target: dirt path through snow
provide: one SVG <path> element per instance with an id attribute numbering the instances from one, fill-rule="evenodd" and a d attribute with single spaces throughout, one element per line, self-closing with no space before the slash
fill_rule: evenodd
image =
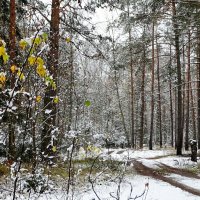
<path id="1" fill-rule="evenodd" d="M 197 179 L 200 179 L 200 177 L 190 172 L 184 170 L 171 167 L 167 165 L 161 163 L 156 165 L 160 166 L 159 167 L 159 170 L 148 167 L 141 162 L 135 159 L 133 161 L 134 167 L 137 172 L 138 173 L 144 176 L 152 177 L 152 178 L 166 182 L 172 185 L 190 193 L 197 196 L 200 196 L 200 190 L 198 190 L 194 188 L 187 185 L 181 183 L 169 177 L 166 177 L 162 172 L 162 170 L 167 173 L 173 174 L 172 173 L 180 175 L 184 177 L 194 178 L 194 182 L 196 178 Z"/>

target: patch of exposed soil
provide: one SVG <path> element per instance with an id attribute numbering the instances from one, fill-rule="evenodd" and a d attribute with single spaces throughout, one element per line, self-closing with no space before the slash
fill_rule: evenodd
<path id="1" fill-rule="evenodd" d="M 160 163 L 159 165 L 158 163 L 158 166 L 165 170 L 167 173 L 172 173 L 176 174 L 190 178 L 200 179 L 200 176 L 185 169 L 183 169 L 177 168 L 179 169 L 163 164 L 164 163 Z"/>
<path id="2" fill-rule="evenodd" d="M 189 186 L 186 185 L 178 182 L 178 181 L 171 179 L 173 178 L 166 177 L 160 173 L 158 172 L 154 169 L 148 167 L 144 165 L 140 162 L 136 160 L 133 161 L 135 170 L 140 174 L 144 176 L 152 177 L 152 178 L 166 182 L 172 185 L 190 193 L 197 196 L 200 196 L 200 190 L 198 190 Z M 188 174 L 184 172 L 184 173 L 180 174 L 184 176 L 185 174 L 188 175 Z M 164 167 L 168 168 L 168 166 L 166 166 Z M 191 177 L 193 178 L 194 177 L 190 176 Z M 168 170 L 167 168 L 166 170 Z M 187 175 L 186 177 L 188 177 Z M 170 172 L 170 169 L 169 170 Z"/>

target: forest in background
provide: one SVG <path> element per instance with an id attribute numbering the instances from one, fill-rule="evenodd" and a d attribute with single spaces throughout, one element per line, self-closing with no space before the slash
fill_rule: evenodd
<path id="1" fill-rule="evenodd" d="M 36 171 L 39 163 L 45 163 L 50 164 L 58 162 L 60 155 L 68 155 L 69 161 L 69 175 L 73 158 L 73 154 L 81 148 L 87 151 L 96 151 L 102 147 L 130 147 L 134 149 L 142 149 L 147 146 L 151 150 L 157 148 L 171 147 L 176 148 L 177 155 L 182 155 L 183 149 L 188 150 L 190 145 L 190 140 L 196 140 L 200 150 L 200 6 L 200 1 L 178 0 L 107 0 L 91 1 L 53 0 L 48 2 L 27 0 L 0 0 L 0 155 L 7 157 L 7 164 L 18 163 L 20 167 L 24 161 L 30 163 L 33 175 Z M 97 32 L 95 24 L 91 22 L 98 9 L 107 9 L 113 17 L 107 24 L 107 31 L 104 35 Z M 19 166 L 15 173 L 21 171 Z"/>

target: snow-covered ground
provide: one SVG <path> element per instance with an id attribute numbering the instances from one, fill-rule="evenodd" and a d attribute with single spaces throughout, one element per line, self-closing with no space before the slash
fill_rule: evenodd
<path id="1" fill-rule="evenodd" d="M 144 192 L 145 188 L 145 184 L 148 183 L 149 186 L 148 189 L 142 197 L 138 198 L 140 200 L 172 200 L 170 199 L 177 200 L 199 200 L 200 198 L 200 197 L 198 197 L 183 191 L 181 189 L 174 187 L 167 183 L 149 178 L 142 176 L 139 175 L 135 176 L 131 176 L 127 178 L 127 182 L 121 185 L 121 192 L 120 199 L 123 200 L 128 200 L 131 196 L 134 200 L 134 197 L 139 196 Z M 117 185 L 116 184 L 112 184 L 110 185 L 105 185 L 96 187 L 96 191 L 101 198 L 101 200 L 110 200 L 115 199 L 110 196 L 110 192 L 116 196 Z M 90 191 L 90 192 L 84 194 L 83 193 L 79 200 L 88 200 L 97 199 L 94 193 Z M 130 185 L 131 184 L 133 188 L 132 194 L 130 195 L 131 188 Z"/>
<path id="2" fill-rule="evenodd" d="M 192 178 L 184 177 L 180 175 L 175 174 L 171 174 L 166 176 L 169 177 L 175 180 L 177 180 L 177 181 L 190 187 L 192 187 L 198 190 L 199 188 L 200 190 L 200 180 L 196 179 L 195 180 Z M 200 200 L 200 197 L 199 198 Z"/>
<path id="3" fill-rule="evenodd" d="M 170 155 L 174 155 L 176 151 L 172 150 L 165 149 L 161 150 L 150 150 L 152 151 L 146 150 L 140 150 L 122 149 L 108 149 L 110 150 L 105 149 L 101 151 L 103 152 L 102 153 L 105 157 L 105 154 L 109 154 L 113 159 L 122 161 L 123 160 L 131 159 L 144 158 L 152 158 L 157 157 Z"/>
<path id="4" fill-rule="evenodd" d="M 140 151 L 121 149 L 108 149 L 110 150 L 103 149 L 100 156 L 105 159 L 111 159 L 124 162 L 128 161 L 132 164 L 129 167 L 129 173 L 125 174 L 120 184 L 118 179 L 114 182 L 109 181 L 107 182 L 95 182 L 93 190 L 91 184 L 85 185 L 85 187 L 79 187 L 77 184 L 74 188 L 73 200 L 113 200 L 117 199 L 124 200 L 133 199 L 137 196 L 139 196 L 144 192 L 143 196 L 136 198 L 139 200 L 167 200 L 171 199 L 176 200 L 200 200 L 200 197 L 187 192 L 182 190 L 167 183 L 153 178 L 135 174 L 133 163 L 131 163 L 134 159 L 142 163 L 150 168 L 156 169 L 159 167 L 158 164 L 164 164 L 172 167 L 181 168 L 198 168 L 199 162 L 197 163 L 191 162 L 189 157 L 177 157 L 174 150 L 161 150 L 147 151 L 149 150 Z M 66 190 L 64 190 L 59 182 L 55 183 L 57 188 L 50 193 L 43 194 L 39 195 L 33 195 L 30 197 L 26 194 L 18 194 L 18 199 L 43 200 L 62 200 L 66 199 Z M 184 177 L 180 175 L 172 174 L 165 175 L 170 178 L 195 189 L 200 189 L 200 180 L 191 178 Z M 5 189 L 6 185 L 0 185 L 0 199 L 11 200 L 13 196 L 9 196 L 10 192 L 9 193 L 10 188 L 6 188 Z M 131 174 L 131 168 L 134 171 Z M 72 198 L 67 199 L 71 200 Z"/>
<path id="5" fill-rule="evenodd" d="M 167 183 L 138 175 L 134 176 L 130 176 L 125 178 L 126 179 L 121 185 L 120 200 L 128 200 L 131 196 L 133 199 L 137 196 L 139 196 L 145 191 L 144 195 L 136 199 L 141 200 L 167 200 L 171 199 L 178 200 L 199 200 L 200 198 L 189 193 L 185 192 L 178 188 L 174 187 Z M 113 200 L 117 197 L 117 193 L 118 185 L 115 183 L 107 183 L 107 184 L 95 186 L 95 190 L 97 194 L 101 200 Z M 24 200 L 28 199 L 41 200 L 62 200 L 66 199 L 66 192 L 59 190 L 60 191 L 49 194 L 35 195 L 31 198 L 27 195 L 22 195 L 17 199 Z M 96 200 L 98 199 L 91 189 L 87 191 L 76 191 L 74 195 L 74 200 Z M 11 196 L 7 196 L 5 192 L 0 194 L 0 199 L 11 200 L 12 198 Z M 148 183 L 148 187 L 144 186 Z M 131 184 L 132 186 L 132 194 L 131 191 Z M 193 182 L 188 182 L 191 184 Z"/>

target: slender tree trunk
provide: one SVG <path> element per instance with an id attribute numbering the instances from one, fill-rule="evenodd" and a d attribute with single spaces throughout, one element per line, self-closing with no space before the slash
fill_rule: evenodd
<path id="1" fill-rule="evenodd" d="M 178 107 L 177 92 L 177 88 L 175 88 L 174 91 L 174 101 L 175 115 L 175 149 L 177 149 L 177 139 L 178 131 L 177 133 L 178 127 Z"/>
<path id="2" fill-rule="evenodd" d="M 185 137 L 184 133 L 185 123 L 185 103 L 187 102 L 186 97 L 187 97 L 186 90 L 187 87 L 186 82 L 186 74 L 185 72 L 183 79 L 184 77 L 184 83 L 182 85 L 182 130 L 183 136 L 185 139 L 184 135 Z M 185 48 L 183 45 L 182 50 L 182 56 L 183 64 L 182 64 L 184 69 L 186 68 L 185 61 Z"/>
<path id="3" fill-rule="evenodd" d="M 145 78 L 146 62 L 146 53 L 145 46 L 144 44 L 143 57 L 144 61 L 143 59 L 142 77 L 141 92 L 141 107 L 140 118 L 141 116 L 140 123 L 140 146 L 141 150 L 143 148 L 144 138 L 144 120 L 145 104 Z"/>
<path id="4" fill-rule="evenodd" d="M 71 129 L 72 121 L 72 117 L 73 101 L 73 94 L 74 78 L 74 59 L 73 46 L 71 42 L 70 44 L 70 70 L 69 74 L 70 72 L 69 85 L 70 83 L 69 88 L 69 96 L 68 105 L 69 109 L 68 116 L 68 131 L 72 130 Z M 72 35 L 71 33 L 71 37 L 72 39 Z"/>
<path id="5" fill-rule="evenodd" d="M 155 24 L 155 23 L 153 20 L 152 29 L 152 58 L 151 79 L 152 83 L 151 81 L 151 114 L 150 131 L 149 146 L 149 150 L 152 150 L 153 148 L 153 139 L 154 123 L 154 75 L 155 61 L 155 57 L 154 59 L 155 55 L 154 42 L 155 37 L 154 39 L 155 30 L 154 32 Z"/>
<path id="6" fill-rule="evenodd" d="M 170 127 L 171 131 L 170 129 L 171 133 L 171 145 L 173 148 L 174 144 L 174 121 L 173 106 L 172 91 L 172 83 L 171 76 L 171 72 L 172 68 L 171 70 L 172 60 L 171 61 L 172 56 L 171 45 L 170 46 L 170 74 L 169 83 L 169 87 L 170 91 L 169 89 L 170 101 L 170 117 L 171 129 Z"/>
<path id="7" fill-rule="evenodd" d="M 162 107 L 162 120 L 163 126 L 167 127 L 165 126 L 167 126 L 166 121 L 166 107 L 164 104 Z M 166 145 L 167 143 L 167 139 L 168 139 L 167 135 L 168 137 L 167 132 L 164 132 L 166 133 L 161 136 L 163 136 L 163 140 Z"/>
<path id="8" fill-rule="evenodd" d="M 171 138 L 171 145 L 173 148 L 174 144 L 174 119 L 173 108 L 172 93 L 172 83 L 170 78 L 169 89 L 171 90 L 169 91 L 170 99 L 170 120 L 171 128 L 170 126 Z"/>
<path id="9" fill-rule="evenodd" d="M 161 94 L 160 79 L 160 67 L 159 52 L 159 48 L 157 40 L 157 39 L 156 37 L 156 41 L 157 57 L 157 73 L 158 89 L 158 109 L 159 125 L 159 134 L 160 142 L 159 140 L 160 146 L 161 149 L 163 144 L 162 128 L 162 116 L 161 101 Z"/>
<path id="10" fill-rule="evenodd" d="M 16 47 L 16 10 L 16 4 L 15 0 L 10 0 L 10 19 L 9 32 L 9 36 L 10 44 L 9 42 L 10 57 L 10 61 L 11 65 L 16 64 L 16 53 L 15 55 Z M 9 114 L 9 157 L 13 159 L 15 156 L 15 118 L 13 114 L 11 114 L 13 113 Z M 13 74 L 11 74 L 10 80 L 11 85 L 11 89 L 14 89 L 15 79 L 15 75 Z"/>
<path id="11" fill-rule="evenodd" d="M 173 19 L 173 23 L 175 38 L 175 47 L 176 53 L 177 77 L 177 90 L 178 88 L 177 95 L 177 101 L 178 105 L 177 112 L 177 133 L 177 155 L 182 155 L 183 134 L 182 123 L 182 88 L 181 71 L 180 53 L 179 35 L 178 22 L 177 24 L 176 17 L 177 17 L 176 10 L 175 0 L 172 0 L 172 9 Z"/>
<path id="12" fill-rule="evenodd" d="M 129 36 L 129 49 L 130 63 L 131 81 L 131 145 L 134 149 L 135 145 L 135 140 L 134 123 L 134 111 L 135 113 L 134 108 L 134 79 L 133 81 L 134 75 L 133 63 L 132 48 L 132 42 L 131 29 L 130 18 L 129 14 L 130 16 L 129 5 L 130 7 L 129 2 L 129 0 L 128 1 L 128 12 L 129 28 L 129 32 L 128 30 Z"/>
<path id="13" fill-rule="evenodd" d="M 198 149 L 200 149 L 200 31 L 198 27 L 197 34 L 197 81 L 198 79 L 197 86 L 197 125 L 198 141 Z"/>
<path id="14" fill-rule="evenodd" d="M 191 74 L 189 74 L 190 76 L 190 89 L 189 87 L 190 93 L 191 106 L 192 112 L 192 119 L 193 133 L 193 139 L 196 140 L 197 138 L 197 136 L 196 131 L 197 133 L 196 128 L 196 115 L 195 111 L 194 102 L 193 91 L 192 93 L 193 88 L 191 82 Z"/>
<path id="15" fill-rule="evenodd" d="M 188 42 L 187 57 L 187 61 L 188 65 L 187 63 L 186 74 L 186 89 L 187 87 L 186 96 L 187 96 L 186 99 L 186 115 L 185 124 L 186 122 L 185 127 L 185 150 L 188 150 L 189 148 L 189 125 L 190 109 L 190 31 L 189 29 L 188 36 Z"/>
<path id="16" fill-rule="evenodd" d="M 51 20 L 50 27 L 50 48 L 48 56 L 48 60 L 47 64 L 49 72 L 53 75 L 53 79 L 57 82 L 57 71 L 58 67 L 59 49 L 59 27 L 60 19 L 59 15 L 60 9 L 60 1 L 58 0 L 52 0 Z M 51 147 L 52 143 L 50 144 L 52 138 L 51 135 L 52 131 L 55 129 L 56 123 L 56 104 L 54 103 L 52 98 L 56 97 L 57 92 L 55 88 L 55 90 L 50 87 L 52 86 L 49 86 L 46 90 L 44 100 L 44 108 L 45 106 L 44 113 L 44 122 L 45 122 L 42 134 L 42 138 L 41 148 L 42 152 L 46 155 L 51 153 L 51 149 L 48 149 Z M 51 112 L 45 112 L 46 109 L 51 110 Z"/>
<path id="17" fill-rule="evenodd" d="M 17 64 L 15 63 L 16 61 L 16 53 L 15 55 L 16 47 L 16 37 L 15 39 L 16 35 L 16 4 L 15 0 L 10 0 L 10 18 L 9 33 L 9 37 L 10 41 L 9 45 L 10 53 L 10 60 L 11 64 Z M 14 86 L 15 85 L 11 85 L 12 89 Z M 11 84 L 13 84 L 12 82 Z"/>

